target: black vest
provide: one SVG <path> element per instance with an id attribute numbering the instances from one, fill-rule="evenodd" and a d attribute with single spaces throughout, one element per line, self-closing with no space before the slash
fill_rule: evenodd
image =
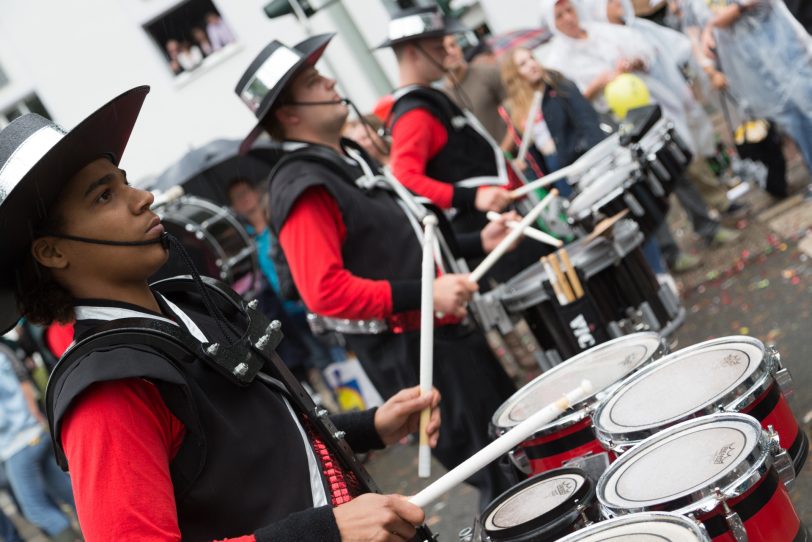
<path id="1" fill-rule="evenodd" d="M 498 170 L 493 147 L 485 137 L 472 127 L 455 120 L 464 118 L 464 112 L 443 92 L 430 87 L 416 86 L 410 88 L 408 92 L 398 97 L 393 105 L 386 127 L 390 133 L 400 118 L 409 111 L 419 108 L 426 109 L 445 126 L 447 134 L 447 144 L 426 163 L 426 175 L 438 181 L 454 184 L 472 177 L 491 176 L 497 182 Z M 481 230 L 487 223 L 486 215 L 474 209 L 458 209 L 458 213 L 452 222 L 456 231 L 469 232 Z"/>
<path id="2" fill-rule="evenodd" d="M 221 539 L 244 535 L 313 506 L 306 451 L 302 437 L 279 391 L 257 380 L 244 387 L 234 384 L 197 357 L 188 354 L 183 360 L 171 359 L 164 350 L 137 339 L 128 344 L 94 351 L 77 359 L 63 358 L 69 366 L 61 361 L 49 382 L 47 405 L 57 459 L 63 468 L 68 468 L 61 445 L 61 425 L 63 417 L 75 399 L 93 383 L 131 378 L 143 378 L 156 385 L 167 407 L 185 425 L 186 433 L 180 449 L 170 464 L 180 530 L 184 540 L 196 541 Z M 205 311 L 198 295 L 188 292 L 174 292 L 163 294 L 183 310 L 209 338 L 219 337 L 215 321 Z M 79 322 L 76 335 L 88 336 L 111 324 L 103 324 L 90 330 Z M 239 322 L 240 314 L 226 314 L 229 321 Z M 252 418 L 245 417 L 246 412 L 263 413 Z"/>
<path id="3" fill-rule="evenodd" d="M 346 236 L 341 250 L 345 267 L 354 275 L 374 280 L 391 280 L 420 279 L 422 250 L 414 228 L 392 191 L 377 187 L 362 190 L 354 181 L 363 176 L 363 171 L 354 162 L 350 163 L 331 149 L 319 145 L 309 144 L 287 154 L 272 171 L 269 186 L 272 226 L 277 234 L 282 228 L 294 204 L 307 189 L 316 186 L 323 186 L 337 202 L 346 228 Z M 347 140 L 342 140 L 342 145 L 352 147 L 366 157 L 361 149 Z"/>

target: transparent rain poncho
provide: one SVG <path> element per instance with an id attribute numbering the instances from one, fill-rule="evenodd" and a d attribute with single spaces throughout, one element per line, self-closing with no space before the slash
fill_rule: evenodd
<path id="1" fill-rule="evenodd" d="M 714 154 L 716 139 L 712 123 L 702 106 L 696 99 L 680 68 L 694 62 L 692 43 L 689 38 L 681 33 L 648 20 L 636 17 L 631 0 L 620 0 L 624 11 L 623 17 L 626 28 L 635 32 L 655 50 L 656 58 L 649 66 L 649 75 L 668 88 L 679 101 L 683 109 L 691 133 L 694 150 L 704 150 L 709 156 Z M 607 17 L 607 0 L 581 0 L 584 15 L 597 22 L 611 24 Z"/>
<path id="2" fill-rule="evenodd" d="M 757 0 L 754 6 L 744 9 L 740 18 L 727 28 L 715 28 L 716 53 L 721 69 L 727 78 L 730 92 L 745 115 L 754 118 L 768 118 L 774 120 L 796 140 L 808 166 L 812 166 L 812 39 L 780 0 Z M 685 26 L 707 27 L 713 17 L 712 7 L 741 3 L 736 0 L 680 0 Z"/>
<path id="3" fill-rule="evenodd" d="M 557 70 L 576 83 L 583 93 L 593 80 L 605 72 L 615 70 L 618 61 L 625 59 L 639 59 L 650 69 L 657 61 L 657 51 L 635 31 L 624 26 L 592 21 L 585 14 L 582 6 L 573 1 L 572 5 L 576 8 L 579 16 L 580 26 L 586 33 L 585 39 L 576 39 L 563 34 L 555 25 L 555 5 L 558 0 L 541 0 L 542 25 L 548 27 L 554 37 L 550 42 L 545 53 L 544 63 L 547 67 Z M 692 143 L 693 139 L 685 114 L 685 109 L 679 97 L 669 90 L 668 86 L 646 72 L 633 72 L 646 83 L 654 102 L 661 106 L 664 114 L 673 122 L 678 133 L 688 143 Z M 601 113 L 609 110 L 602 92 L 593 99 L 593 104 Z"/>

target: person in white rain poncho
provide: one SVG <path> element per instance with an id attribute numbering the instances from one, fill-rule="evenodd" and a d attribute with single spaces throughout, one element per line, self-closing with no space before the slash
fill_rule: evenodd
<path id="1" fill-rule="evenodd" d="M 751 117 L 770 118 L 792 137 L 803 155 L 807 167 L 812 169 L 812 39 L 795 19 L 781 0 L 680 0 L 686 26 L 698 26 L 703 28 L 703 42 L 707 54 L 717 61 L 726 78 L 730 93 L 736 100 L 743 114 Z"/>
<path id="2" fill-rule="evenodd" d="M 708 115 L 697 101 L 680 68 L 692 63 L 693 51 L 691 40 L 681 33 L 643 18 L 636 17 L 631 0 L 581 0 L 587 16 L 597 22 L 604 22 L 616 25 L 622 25 L 638 34 L 655 51 L 655 59 L 648 67 L 650 76 L 667 87 L 678 101 L 683 111 L 691 137 L 688 142 L 694 152 L 709 158 L 714 155 L 716 140 L 713 126 Z"/>
<path id="3" fill-rule="evenodd" d="M 693 140 L 685 115 L 685 109 L 679 98 L 649 73 L 650 67 L 658 61 L 656 49 L 631 28 L 588 20 L 579 11 L 581 7 L 568 0 L 541 0 L 542 25 L 547 26 L 554 36 L 544 57 L 545 65 L 562 73 L 577 84 L 585 96 L 590 99 L 599 111 L 606 112 L 608 108 L 603 93 L 604 87 L 622 73 L 633 73 L 644 80 L 654 101 L 662 108 L 664 115 L 672 121 L 678 134 L 688 143 Z M 709 216 L 707 206 L 692 183 L 679 179 L 674 188 L 680 202 L 689 215 L 696 232 L 709 242 L 726 243 L 735 239 L 738 234 L 723 227 Z M 658 232 L 658 237 L 667 261 L 673 269 L 682 270 L 693 265 L 698 265 L 698 261 L 687 262 L 688 257 L 680 254 L 664 226 Z M 695 173 L 699 161 L 695 160 L 687 173 L 689 178 L 709 192 L 707 197 L 723 211 L 728 209 L 729 204 L 723 190 L 719 187 L 703 182 L 702 175 Z"/>

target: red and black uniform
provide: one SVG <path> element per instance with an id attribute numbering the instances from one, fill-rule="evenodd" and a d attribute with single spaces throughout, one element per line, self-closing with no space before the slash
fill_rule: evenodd
<path id="1" fill-rule="evenodd" d="M 247 386 L 237 386 L 199 358 L 189 357 L 179 362 L 144 340 L 96 350 L 57 369 L 59 376 L 49 384 L 50 421 L 58 459 L 64 468 L 69 468 L 82 530 L 87 540 L 151 540 L 162 541 L 231 539 L 241 542 L 312 540 L 341 541 L 331 507 L 351 498 L 337 467 L 325 453 L 324 445 L 312 437 L 307 416 L 298 410 L 281 389 L 256 380 Z M 183 329 L 202 342 L 219 335 L 216 322 L 194 297 L 155 294 L 162 313 L 153 313 L 136 306 L 101 300 L 81 300 L 76 308 L 76 337 L 88 336 L 108 321 L 124 318 L 161 321 Z M 334 423 L 347 433 L 347 441 L 357 452 L 384 447 L 374 427 L 374 411 L 332 417 Z"/>
<path id="2" fill-rule="evenodd" d="M 272 225 L 277 233 L 296 285 L 307 307 L 318 315 L 340 319 L 384 321 L 387 329 L 379 333 L 344 333 L 350 349 L 355 352 L 377 389 L 387 398 L 400 389 L 419 383 L 419 315 L 422 248 L 416 232 L 420 225 L 406 212 L 393 192 L 365 176 L 361 167 L 347 155 L 322 146 L 297 143 L 298 148 L 289 153 L 272 173 L 269 187 Z M 443 428 L 435 454 L 448 469 L 455 466 L 488 443 L 487 428 L 492 414 L 514 390 L 512 383 L 492 355 L 482 334 L 475 328 L 449 318 L 436 322 L 434 383 L 442 395 L 441 409 Z M 479 472 L 471 481 L 479 487 L 486 502 L 508 486 L 496 467 Z M 477 242 L 482 255 L 479 234 L 459 237 L 461 250 L 472 253 Z M 342 139 L 343 148 L 352 147 L 374 171 L 376 165 L 356 146 Z"/>
<path id="3" fill-rule="evenodd" d="M 503 184 L 506 190 L 517 188 L 522 183 L 506 162 L 499 147 L 474 125 L 463 110 L 441 91 L 428 87 L 416 85 L 400 89 L 394 93 L 396 99 L 387 122 L 387 128 L 392 137 L 391 166 L 396 177 L 413 192 L 428 199 L 442 209 L 453 209 L 452 224 L 456 232 L 480 231 L 488 222 L 486 215 L 475 208 L 476 191 L 479 187 Z M 516 250 L 503 257 L 488 275 L 500 282 L 510 278 L 536 261 L 549 251 L 542 244 L 522 242 Z M 474 266 L 479 260 L 471 259 L 468 264 Z"/>

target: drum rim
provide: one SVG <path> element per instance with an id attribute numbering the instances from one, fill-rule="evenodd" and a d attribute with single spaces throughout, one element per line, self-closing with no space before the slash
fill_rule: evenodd
<path id="1" fill-rule="evenodd" d="M 513 486 L 496 497 L 482 512 L 480 521 L 483 531 L 491 537 L 495 535 L 501 540 L 509 540 L 514 537 L 531 534 L 527 532 L 540 529 L 551 530 L 560 526 L 573 523 L 584 508 L 596 503 L 596 484 L 583 469 L 575 467 L 562 467 L 537 474 Z M 500 505 L 525 489 L 545 480 L 563 475 L 577 475 L 583 478 L 584 482 L 575 492 L 562 503 L 542 514 L 523 523 L 501 529 L 492 533 L 486 526 L 489 517 Z"/>
<path id="2" fill-rule="evenodd" d="M 733 335 L 708 340 L 676 351 L 659 358 L 653 363 L 636 371 L 603 397 L 596 406 L 592 416 L 595 433 L 597 438 L 606 449 L 622 452 L 667 428 L 690 419 L 719 412 L 736 412 L 747 407 L 764 391 L 772 384 L 778 360 L 774 352 L 757 338 L 743 335 Z M 680 361 L 710 347 L 736 342 L 744 342 L 760 348 L 763 354 L 762 359 L 754 372 L 733 389 L 712 399 L 677 418 L 659 425 L 650 425 L 640 429 L 622 432 L 613 432 L 604 428 L 600 421 L 605 411 L 613 405 L 616 398 L 663 367 Z M 744 392 L 738 391 L 744 387 Z"/>
<path id="3" fill-rule="evenodd" d="M 714 489 L 719 488 L 726 499 L 730 499 L 740 496 L 760 482 L 772 466 L 774 461 L 769 435 L 761 426 L 758 420 L 749 415 L 738 413 L 717 413 L 685 421 L 665 429 L 641 442 L 636 446 L 617 458 L 602 475 L 597 484 L 596 495 L 602 511 L 608 517 L 624 516 L 633 513 L 654 511 L 670 504 L 675 506 L 667 511 L 682 515 L 697 513 L 707 513 L 718 507 L 719 502 Z M 635 507 L 625 507 L 607 502 L 605 493 L 608 483 L 619 470 L 645 453 L 652 447 L 684 431 L 705 425 L 711 426 L 723 421 L 733 421 L 747 424 L 757 431 L 758 436 L 752 450 L 731 470 L 705 486 L 686 493 L 684 491 L 667 500 L 658 500 L 654 499 Z"/>
<path id="4" fill-rule="evenodd" d="M 584 218 L 585 213 L 591 214 L 620 195 L 630 186 L 635 183 L 640 182 L 639 174 L 643 169 L 638 161 L 633 160 L 627 164 L 615 165 L 612 169 L 606 171 L 595 179 L 571 200 L 567 212 L 573 219 L 578 220 Z M 611 175 L 620 175 L 619 171 L 628 170 L 625 175 L 616 185 L 603 195 L 593 199 L 588 205 L 580 204 L 583 209 L 579 209 L 579 203 L 592 195 L 589 191 L 596 192 L 595 184 L 604 177 Z"/>
<path id="5" fill-rule="evenodd" d="M 619 344 L 637 341 L 641 342 L 656 339 L 657 345 L 648 357 L 625 375 L 621 380 L 601 390 L 596 391 L 582 401 L 569 407 L 574 411 L 558 418 L 549 424 L 539 429 L 532 438 L 551 434 L 581 421 L 588 416 L 600 396 L 606 393 L 652 360 L 657 359 L 667 348 L 666 341 L 655 331 L 644 331 L 618 337 L 595 346 L 568 359 L 530 381 L 512 395 L 496 410 L 491 419 L 491 427 L 497 436 L 503 434 L 520 423 L 518 422 L 510 426 L 504 426 L 497 424 L 502 415 L 529 394 L 532 387 L 546 378 L 548 379 L 563 371 L 567 366 L 587 359 L 596 352 L 613 348 Z"/>
<path id="6" fill-rule="evenodd" d="M 672 512 L 653 511 L 649 512 L 639 512 L 604 520 L 559 539 L 558 542 L 579 542 L 588 536 L 602 533 L 620 526 L 648 523 L 669 523 L 684 527 L 686 532 L 695 535 L 697 542 L 710 542 L 710 538 L 704 526 L 692 518 Z"/>

